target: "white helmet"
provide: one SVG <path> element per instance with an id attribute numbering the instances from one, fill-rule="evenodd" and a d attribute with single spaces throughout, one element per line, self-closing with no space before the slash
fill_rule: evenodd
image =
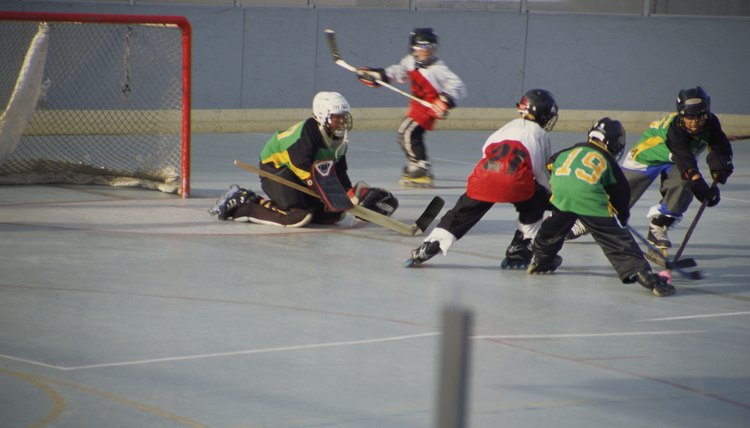
<path id="1" fill-rule="evenodd" d="M 348 102 L 340 93 L 334 92 L 318 92 L 313 99 L 313 113 L 314 117 L 319 124 L 321 128 L 328 136 L 339 139 L 345 139 L 347 132 L 352 129 L 353 123 L 350 112 L 350 106 Z M 344 114 L 345 118 L 343 127 L 335 129 L 331 128 L 330 116 L 336 114 Z"/>

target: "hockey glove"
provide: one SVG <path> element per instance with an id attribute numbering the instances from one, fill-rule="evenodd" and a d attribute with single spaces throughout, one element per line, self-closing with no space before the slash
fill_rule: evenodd
<path id="1" fill-rule="evenodd" d="M 691 189 L 694 195 L 698 200 L 702 202 L 707 201 L 707 206 L 710 207 L 716 206 L 720 200 L 720 192 L 717 186 L 713 186 L 709 187 L 705 180 L 701 178 L 693 181 L 691 185 Z"/>
<path id="2" fill-rule="evenodd" d="M 619 222 L 622 227 L 623 225 L 623 227 L 627 225 L 629 221 L 630 214 L 629 212 L 619 213 L 618 211 L 617 216 L 618 222 Z"/>
<path id="3" fill-rule="evenodd" d="M 359 67 L 356 73 L 359 80 L 364 84 L 370 87 L 376 88 L 380 86 L 378 80 L 386 83 L 390 82 L 383 68 L 379 68 Z"/>
<path id="4" fill-rule="evenodd" d="M 381 188 L 371 188 L 366 182 L 360 181 L 354 187 L 348 191 L 349 196 L 352 202 L 363 207 L 387 216 L 391 216 L 398 206 L 398 199 L 390 192 Z"/>
<path id="5" fill-rule="evenodd" d="M 448 110 L 455 107 L 455 102 L 448 95 L 444 94 L 440 94 L 438 98 L 433 102 L 432 106 L 432 110 L 430 111 L 430 115 L 438 119 L 445 119 L 448 114 Z"/>
<path id="6" fill-rule="evenodd" d="M 706 160 L 710 170 L 712 178 L 717 182 L 721 184 L 726 184 L 727 179 L 732 173 L 734 168 L 731 157 L 725 155 L 714 151 L 712 151 L 707 155 Z"/>

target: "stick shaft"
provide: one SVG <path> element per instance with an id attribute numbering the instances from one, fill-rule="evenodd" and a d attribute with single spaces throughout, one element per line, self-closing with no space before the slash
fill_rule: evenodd
<path id="1" fill-rule="evenodd" d="M 414 236 L 416 227 L 405 224 L 386 216 L 358 205 L 354 205 L 348 212 L 357 217 L 407 236 Z M 233 163 L 240 167 L 258 175 L 272 180 L 304 193 L 315 197 L 321 199 L 320 195 L 305 186 L 298 184 L 263 170 L 237 160 Z"/>
<path id="2" fill-rule="evenodd" d="M 337 42 L 335 36 L 335 31 L 329 29 L 325 30 L 331 54 L 335 63 L 343 68 L 357 74 L 358 69 L 342 59 L 338 50 Z M 409 93 L 387 83 L 377 78 L 376 81 L 379 85 L 391 90 L 419 103 L 426 107 L 431 108 L 433 107 L 432 103 L 417 97 Z"/>
<path id="3" fill-rule="evenodd" d="M 734 141 L 750 139 L 750 134 L 745 134 L 741 135 L 737 135 L 729 136 L 727 137 L 729 141 Z"/>

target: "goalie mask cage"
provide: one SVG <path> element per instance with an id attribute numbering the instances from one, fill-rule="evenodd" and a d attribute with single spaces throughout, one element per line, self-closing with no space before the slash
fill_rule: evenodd
<path id="1" fill-rule="evenodd" d="M 0 184 L 67 183 L 141 187 L 188 196 L 190 176 L 191 27 L 184 17 L 164 16 L 0 12 L 0 130 Z"/>

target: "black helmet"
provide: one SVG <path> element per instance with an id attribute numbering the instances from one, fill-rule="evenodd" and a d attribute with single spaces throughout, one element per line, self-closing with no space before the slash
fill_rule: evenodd
<path id="1" fill-rule="evenodd" d="M 558 114 L 558 107 L 554 98 L 549 91 L 542 89 L 532 89 L 527 92 L 516 105 L 517 111 L 527 118 L 537 123 L 547 131 L 551 131 L 554 127 L 556 123 Z"/>
<path id="2" fill-rule="evenodd" d="M 438 37 L 432 28 L 415 28 L 410 34 L 409 41 L 409 45 L 410 49 L 415 47 L 428 48 L 436 48 L 438 44 Z"/>
<path id="3" fill-rule="evenodd" d="M 704 90 L 699 86 L 693 88 L 680 90 L 676 102 L 677 113 L 682 117 L 692 118 L 707 115 L 710 111 L 710 98 Z"/>
<path id="4" fill-rule="evenodd" d="M 588 138 L 604 146 L 609 153 L 617 160 L 620 160 L 624 152 L 626 145 L 626 135 L 625 130 L 621 122 L 608 117 L 604 117 L 595 123 L 588 132 Z"/>

